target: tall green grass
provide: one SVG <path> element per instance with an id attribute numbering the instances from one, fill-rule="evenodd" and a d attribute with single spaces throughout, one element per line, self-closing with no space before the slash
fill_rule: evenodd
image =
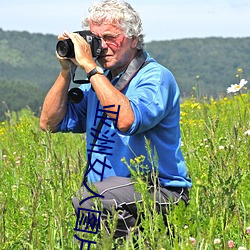
<path id="1" fill-rule="evenodd" d="M 166 216 L 168 224 L 163 224 L 163 216 L 155 212 L 154 204 L 147 194 L 147 187 L 135 171 L 134 176 L 140 183 L 137 188 L 143 195 L 143 203 L 139 205 L 139 209 L 143 215 L 140 226 L 136 227 L 126 240 L 113 241 L 102 227 L 97 236 L 88 234 L 86 238 L 98 242 L 89 249 L 111 249 L 115 246 L 119 249 L 213 249 L 228 249 L 228 241 L 233 240 L 237 250 L 241 245 L 250 250 L 250 235 L 245 231 L 250 224 L 250 137 L 250 112 L 249 108 L 250 98 L 249 94 L 216 100 L 197 100 L 193 98 L 185 101 L 181 106 L 181 123 L 183 144 L 182 148 L 193 183 L 193 187 L 190 191 L 190 204 L 186 207 L 180 204 L 171 208 Z M 74 238 L 76 218 L 71 203 L 71 198 L 79 188 L 84 170 L 85 162 L 85 144 L 84 135 L 76 134 L 56 134 L 44 133 L 39 130 L 38 120 L 29 109 L 17 113 L 6 113 L 6 120 L 0 124 L 0 249 L 52 249 L 80 249 L 79 242 Z M 143 165 L 143 157 L 138 157 L 127 164 L 133 167 L 139 167 Z M 109 220 L 110 229 L 114 231 L 116 220 Z"/>

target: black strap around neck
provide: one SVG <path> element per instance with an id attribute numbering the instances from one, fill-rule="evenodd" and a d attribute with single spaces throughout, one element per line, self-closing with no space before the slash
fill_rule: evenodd
<path id="1" fill-rule="evenodd" d="M 141 68 L 147 64 L 146 60 L 146 56 L 143 50 L 139 50 L 136 56 L 131 62 L 116 84 L 115 86 L 119 91 L 123 91 L 130 82 L 135 75 Z"/>

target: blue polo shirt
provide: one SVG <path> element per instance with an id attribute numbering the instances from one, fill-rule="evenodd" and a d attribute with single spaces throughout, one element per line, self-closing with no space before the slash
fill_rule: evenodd
<path id="1" fill-rule="evenodd" d="M 157 156 L 152 155 L 153 158 L 157 159 L 158 171 L 160 181 L 163 186 L 184 187 L 191 187 L 191 181 L 187 175 L 187 170 L 181 150 L 181 143 L 179 119 L 180 119 L 179 89 L 175 80 L 171 72 L 148 55 L 146 61 L 151 61 L 147 65 L 137 72 L 128 85 L 122 92 L 129 100 L 134 113 L 135 120 L 130 129 L 124 133 L 116 129 L 113 121 L 106 119 L 101 131 L 98 135 L 97 145 L 93 149 L 91 160 L 92 168 L 88 173 L 88 182 L 96 182 L 111 176 L 117 176 L 130 177 L 130 171 L 126 165 L 121 159 L 125 158 L 127 163 L 136 157 L 142 155 L 146 157 L 143 164 L 151 169 L 152 165 L 147 153 L 145 139 L 149 140 L 152 154 L 157 153 Z M 87 142 L 86 147 L 86 154 L 87 156 L 90 152 L 96 127 L 103 113 L 97 109 L 102 109 L 95 93 L 91 88 L 91 84 L 84 84 L 80 86 L 84 94 L 83 100 L 77 104 L 68 102 L 67 112 L 65 117 L 58 127 L 58 131 L 65 132 L 86 133 Z M 114 86 L 121 75 L 118 75 L 112 82 Z"/>

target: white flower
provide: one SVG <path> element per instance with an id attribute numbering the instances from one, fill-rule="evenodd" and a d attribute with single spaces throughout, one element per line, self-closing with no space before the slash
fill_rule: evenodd
<path id="1" fill-rule="evenodd" d="M 231 84 L 231 86 L 227 88 L 227 93 L 233 93 L 237 92 L 243 88 L 246 84 L 248 81 L 244 80 L 246 79 L 241 79 L 240 83 L 238 84 Z"/>
<path id="2" fill-rule="evenodd" d="M 21 207 L 20 209 L 20 213 L 23 214 L 25 210 L 24 207 Z"/>
<path id="3" fill-rule="evenodd" d="M 250 136 L 250 130 L 248 130 L 244 132 L 245 137 L 246 136 Z"/>
<path id="4" fill-rule="evenodd" d="M 220 244 L 221 242 L 222 241 L 218 238 L 217 238 L 215 239 L 214 240 L 214 244 Z"/>
<path id="5" fill-rule="evenodd" d="M 237 249 L 240 250 L 247 250 L 246 247 L 241 246 Z"/>
<path id="6" fill-rule="evenodd" d="M 190 237 L 189 239 L 192 245 L 195 245 L 196 243 L 196 239 L 194 237 Z"/>

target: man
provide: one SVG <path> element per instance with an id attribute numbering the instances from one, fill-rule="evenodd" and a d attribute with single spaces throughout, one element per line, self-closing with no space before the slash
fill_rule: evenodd
<path id="1" fill-rule="evenodd" d="M 135 191 L 129 168 L 120 159 L 124 158 L 128 163 L 137 156 L 143 155 L 146 157 L 143 163 L 151 172 L 152 168 L 157 169 L 159 186 L 157 188 L 157 205 L 163 208 L 172 202 L 176 203 L 181 200 L 188 204 L 188 190 L 191 186 L 191 181 L 187 176 L 187 171 L 180 147 L 181 145 L 179 120 L 180 116 L 179 90 L 175 80 L 170 71 L 158 63 L 143 50 L 143 38 L 141 22 L 139 15 L 128 3 L 115 0 L 107 0 L 92 5 L 87 16 L 84 21 L 84 27 L 90 30 L 93 34 L 101 39 L 102 45 L 102 51 L 98 59 L 101 69 L 93 59 L 90 47 L 83 37 L 76 33 L 65 32 L 59 39 L 71 39 L 74 45 L 75 58 L 64 58 L 57 56 L 62 67 L 60 74 L 45 99 L 40 120 L 40 127 L 45 130 L 82 133 L 86 132 L 87 146 L 88 171 L 86 176 L 88 185 L 94 185 L 102 196 L 101 200 L 103 207 L 103 220 L 108 213 L 112 214 L 113 209 L 120 211 L 118 218 L 118 224 L 115 237 L 125 236 L 135 224 L 137 217 L 135 200 L 140 201 L 140 194 Z M 83 92 L 83 99 L 78 103 L 70 102 L 67 97 L 74 65 L 86 72 L 90 83 L 79 86 Z M 146 139 L 149 143 L 153 153 L 156 149 L 158 162 L 156 166 L 151 165 L 146 148 Z M 93 202 L 91 198 L 79 205 L 79 201 L 74 197 L 73 202 L 76 212 L 81 207 L 91 209 Z M 111 144 L 104 146 L 100 135 L 104 133 L 108 131 L 107 141 Z M 85 199 L 90 195 L 83 186 L 80 191 L 81 199 Z M 107 116 L 105 121 L 102 115 L 96 115 L 101 109 Z M 95 136 L 93 128 L 99 132 Z M 96 128 L 102 122 L 102 127 Z M 94 136 L 98 139 L 93 141 Z"/>

